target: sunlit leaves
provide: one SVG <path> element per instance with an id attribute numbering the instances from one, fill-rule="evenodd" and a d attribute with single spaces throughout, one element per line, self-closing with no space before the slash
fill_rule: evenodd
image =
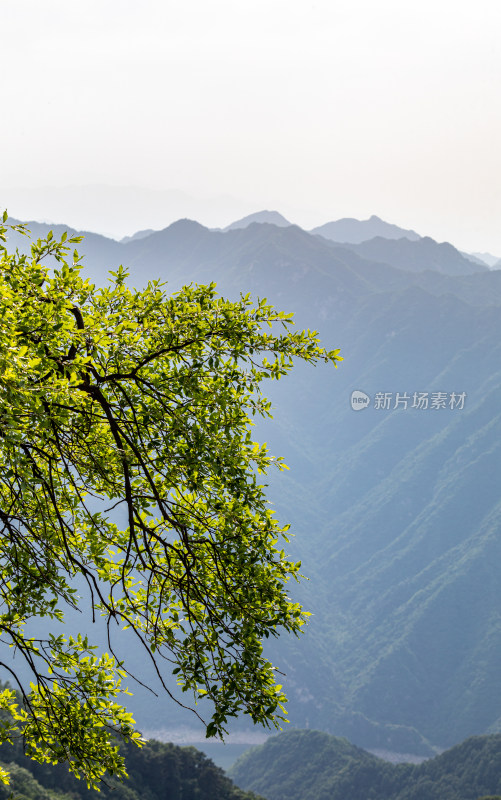
<path id="1" fill-rule="evenodd" d="M 299 633 L 306 616 L 284 591 L 288 580 L 298 577 L 300 565 L 290 561 L 281 546 L 286 533 L 271 513 L 259 478 L 273 466 L 286 467 L 250 436 L 253 415 L 270 416 L 270 403 L 259 393 L 262 380 L 283 378 L 295 360 L 339 362 L 339 351 L 324 351 L 313 332 L 295 331 L 290 317 L 261 300 L 254 304 L 248 295 L 233 303 L 217 296 L 215 286 L 188 286 L 171 297 L 157 280 L 141 292 L 129 290 L 123 268 L 117 268 L 108 287 L 97 290 L 81 277 L 78 252 L 67 258 L 78 237 L 56 240 L 51 236 L 33 243 L 30 257 L 3 253 L 0 268 L 0 485 L 1 637 L 26 655 L 34 676 L 32 690 L 24 694 L 23 720 L 12 717 L 12 726 L 22 725 L 29 755 L 43 761 L 68 760 L 73 771 L 94 785 L 105 771 L 123 774 L 123 765 L 109 733 L 136 740 L 132 719 L 115 700 L 124 673 L 111 655 L 97 656 L 83 638 L 52 637 L 47 641 L 26 638 L 25 621 L 41 615 L 61 620 L 66 606 L 78 603 L 72 579 L 83 575 L 96 613 L 129 629 L 162 670 L 173 671 L 180 686 L 201 702 L 209 698 L 207 735 L 224 734 L 229 718 L 244 712 L 256 723 L 277 725 L 283 717 L 285 698 L 275 679 L 276 671 L 263 655 L 262 641 L 283 631 Z M 56 263 L 54 270 L 45 266 L 46 256 Z"/>

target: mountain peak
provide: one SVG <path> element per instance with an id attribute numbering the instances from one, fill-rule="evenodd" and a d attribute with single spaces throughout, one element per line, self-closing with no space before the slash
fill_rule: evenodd
<path id="1" fill-rule="evenodd" d="M 266 223 L 275 225 L 281 227 L 287 227 L 291 225 L 291 223 L 277 211 L 263 210 L 244 217 L 232 223 L 223 229 L 225 232 L 230 230 L 247 227 L 253 223 Z"/>

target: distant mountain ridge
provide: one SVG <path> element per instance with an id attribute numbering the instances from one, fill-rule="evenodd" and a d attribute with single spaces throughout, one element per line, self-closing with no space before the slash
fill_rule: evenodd
<path id="1" fill-rule="evenodd" d="M 424 237 L 417 240 L 411 240 L 407 238 L 391 239 L 379 236 L 357 244 L 348 245 L 352 250 L 367 260 L 385 263 L 398 268 L 418 272 L 425 268 L 452 275 L 465 275 L 480 271 L 489 269 L 487 265 L 482 262 L 473 262 L 462 254 L 452 245 L 448 243 L 438 243 L 430 237 Z"/>
<path id="2" fill-rule="evenodd" d="M 152 277 L 156 277 L 156 273 L 164 269 L 166 255 L 173 267 L 179 258 L 180 276 L 189 263 L 202 280 L 203 272 L 222 258 L 232 260 L 234 265 L 244 257 L 243 253 L 259 244 L 281 249 L 296 263 L 302 261 L 303 265 L 336 262 L 356 264 L 362 259 L 366 263 L 390 266 L 398 270 L 418 272 L 429 270 L 446 275 L 465 276 L 477 272 L 488 271 L 486 265 L 469 260 L 449 243 L 438 243 L 429 237 L 393 240 L 379 237 L 356 244 L 343 244 L 313 235 L 292 224 L 278 226 L 273 223 L 251 220 L 248 224 L 232 226 L 227 230 L 211 230 L 192 220 L 182 219 L 159 231 L 143 230 L 118 242 L 100 235 L 84 231 L 84 264 L 99 271 L 119 262 L 133 270 L 144 260 Z M 63 225 L 27 222 L 34 236 L 43 236 L 51 229 L 57 236 L 67 229 L 72 235 L 82 233 Z M 13 233 L 10 238 L 22 250 L 28 241 L 23 237 Z"/>
<path id="3" fill-rule="evenodd" d="M 494 255 L 488 252 L 474 252 L 469 254 L 464 254 L 480 259 L 484 263 L 491 268 L 500 268 L 495 266 L 499 262 L 501 261 L 498 256 L 494 256 Z"/>
<path id="4" fill-rule="evenodd" d="M 414 242 L 422 237 L 413 230 L 405 229 L 398 226 L 384 221 L 374 214 L 368 220 L 360 220 L 353 218 L 346 218 L 326 223 L 313 229 L 309 232 L 340 243 L 357 244 L 376 237 L 382 237 L 386 239 L 395 239 L 406 238 Z"/>

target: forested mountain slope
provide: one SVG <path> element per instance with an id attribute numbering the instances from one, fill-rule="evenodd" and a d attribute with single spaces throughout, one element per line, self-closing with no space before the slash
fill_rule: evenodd
<path id="1" fill-rule="evenodd" d="M 419 764 L 390 764 L 352 745 L 345 739 L 339 739 L 317 731 L 295 730 L 270 739 L 263 745 L 246 752 L 229 772 L 238 785 L 262 792 L 270 800 L 356 800 L 477 800 L 482 795 L 497 795 L 501 790 L 501 736 L 474 737 L 432 759 Z"/>
<path id="2" fill-rule="evenodd" d="M 142 749 L 131 745 L 123 751 L 126 758 L 129 779 L 121 783 L 113 779 L 103 783 L 99 793 L 86 787 L 85 781 L 77 779 L 69 773 L 66 765 L 56 766 L 36 763 L 25 757 L 19 743 L 13 749 L 10 745 L 0 747 L 0 763 L 6 765 L 11 775 L 11 787 L 0 785 L 0 799 L 14 797 L 18 800 L 94 800 L 101 797 L 121 800 L 216 800 L 260 800 L 252 793 L 244 791 L 235 786 L 222 770 L 202 753 L 191 747 L 180 747 L 151 740 Z"/>

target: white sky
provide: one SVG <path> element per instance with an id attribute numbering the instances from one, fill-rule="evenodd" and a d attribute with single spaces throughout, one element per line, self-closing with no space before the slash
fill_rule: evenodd
<path id="1" fill-rule="evenodd" d="M 280 211 L 292 221 L 308 227 L 344 216 L 365 218 L 372 214 L 470 250 L 489 250 L 501 256 L 501 1 L 493 0 L 213 0 L 0 0 L 1 109 L 0 114 L 0 203 L 18 215 L 54 216 L 76 225 L 78 220 L 65 218 L 65 208 L 35 211 L 16 189 L 98 184 L 181 191 L 200 199 L 228 195 L 238 199 L 220 220 L 200 213 L 200 222 L 224 225 L 244 213 L 271 207 Z M 103 203 L 101 229 L 123 235 L 143 226 L 161 227 L 145 205 L 135 224 L 124 219 L 123 231 Z M 223 216 L 222 204 L 214 203 L 213 214 Z M 32 195 L 43 209 L 43 191 Z"/>

